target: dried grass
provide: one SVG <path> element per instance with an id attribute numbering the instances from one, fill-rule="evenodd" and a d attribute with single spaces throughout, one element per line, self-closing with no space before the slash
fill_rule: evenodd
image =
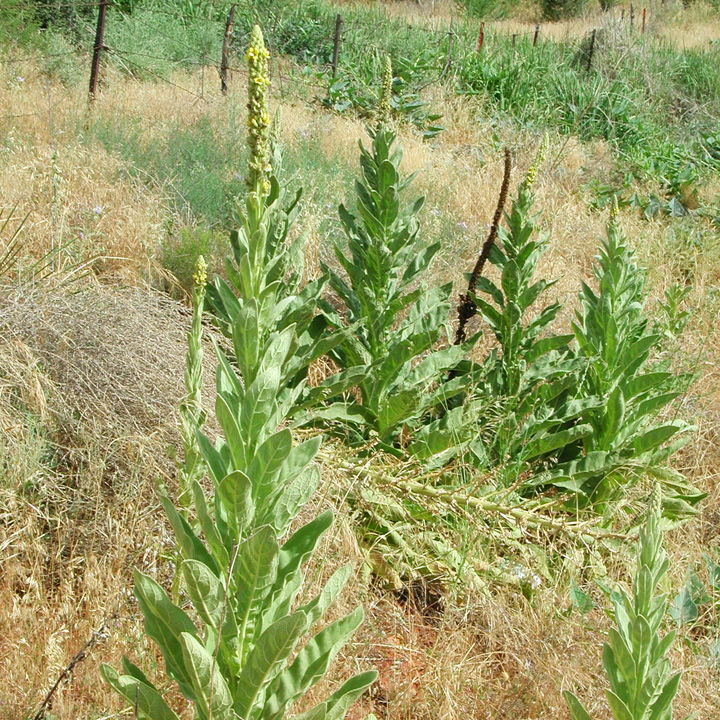
<path id="1" fill-rule="evenodd" d="M 122 652 L 149 665 L 158 658 L 141 633 L 136 608 L 126 603 L 133 565 L 167 581 L 168 533 L 156 501 L 155 482 L 161 478 L 173 488 L 174 470 L 165 448 L 177 444 L 174 411 L 181 395 L 187 314 L 174 303 L 147 290 L 87 286 L 75 294 L 16 286 L 0 290 L 0 667 L 0 720 L 28 716 L 60 671 L 105 617 L 120 608 L 121 618 L 57 696 L 51 711 L 58 720 L 107 716 L 121 707 L 96 673 L 101 659 L 117 664 Z M 359 720 L 372 710 L 379 718 L 568 719 L 560 691 L 570 687 L 588 703 L 594 717 L 607 718 L 602 698 L 600 647 L 609 623 L 600 608 L 583 620 L 558 613 L 569 606 L 565 577 L 573 573 L 584 580 L 582 551 L 575 557 L 568 545 L 544 539 L 540 544 L 564 577 L 543 584 L 530 604 L 516 589 L 499 584 L 446 599 L 442 614 L 369 584 L 357 573 L 335 613 L 363 600 L 368 618 L 333 670 L 329 682 L 374 663 L 382 676 L 372 694 L 352 710 L 351 720 Z M 89 219 L 99 235 L 87 252 L 128 258 L 107 263 L 110 275 L 135 281 L 146 272 L 163 222 L 162 191 L 129 182 L 116 158 L 78 144 L 69 132 L 50 134 L 47 115 L 19 120 L 7 135 L 0 166 L 0 195 L 30 213 L 25 246 L 37 255 Z M 472 264 L 496 203 L 502 160 L 488 129 L 478 124 L 469 102 L 436 98 L 444 104 L 446 130 L 432 146 L 403 131 L 406 171 L 421 170 L 413 190 L 428 193 L 425 228 L 430 236 L 448 232 L 432 208 L 458 219 L 434 271 L 437 279 L 459 281 Z M 717 367 L 720 348 L 712 290 L 717 283 L 720 263 L 712 248 L 700 248 L 691 259 L 694 289 L 689 303 L 698 308 L 678 350 L 678 363 L 694 363 L 703 373 L 681 406 L 700 428 L 676 461 L 709 495 L 698 518 L 668 537 L 674 589 L 682 584 L 687 566 L 699 561 L 704 550 L 718 548 L 720 398 Z M 586 209 L 581 187 L 591 177 L 602 178 L 609 164 L 606 146 L 554 142 L 549 162 L 537 183 L 537 206 L 552 236 L 539 272 L 557 281 L 552 294 L 567 302 L 560 319 L 568 327 L 579 280 L 587 278 L 606 217 Z M 94 111 L 102 117 L 133 116 L 150 139 L 169 122 L 191 123 L 205 114 L 223 128 L 229 108 L 211 98 L 194 103 L 178 88 L 112 76 Z M 343 497 L 363 477 L 329 462 L 323 464 L 323 489 L 305 515 L 332 502 L 340 517 L 317 562 L 309 568 L 310 591 L 341 561 L 364 562 Z M 310 124 L 319 132 L 318 151 L 343 163 L 357 164 L 356 140 L 365 136 L 362 122 L 322 114 L 285 98 L 284 135 L 289 141 Z M 679 717 L 695 710 L 698 720 L 714 720 L 720 715 L 718 674 L 679 642 L 672 657 L 675 665 L 686 669 L 678 704 Z M 624 213 L 621 220 L 650 271 L 654 301 L 684 270 L 663 235 L 665 228 Z M 23 88 L 0 82 L 0 101 L 20 112 L 35 111 L 45 80 L 29 71 Z M 79 127 L 84 94 L 51 85 L 55 128 Z M 487 517 L 473 519 L 480 536 L 470 561 L 490 565 L 510 550 L 493 539 Z M 507 135 L 516 153 L 513 189 L 531 160 L 537 138 Z M 326 240 L 317 230 L 317 216 L 302 221 L 314 229 L 307 271 L 314 276 Z M 608 557 L 610 579 L 627 579 L 628 557 Z M 52 201 L 51 146 L 65 183 Z M 243 78 L 236 75 L 229 105 L 242 105 Z M 211 397 L 212 351 L 207 350 L 206 397 Z M 197 75 L 177 76 L 177 83 L 196 88 Z M 335 444 L 326 453 L 337 461 L 344 451 Z M 104 208 L 98 219 L 84 217 L 98 204 Z M 386 458 L 388 477 L 403 471 Z M 584 583 L 600 606 L 603 597 Z"/>

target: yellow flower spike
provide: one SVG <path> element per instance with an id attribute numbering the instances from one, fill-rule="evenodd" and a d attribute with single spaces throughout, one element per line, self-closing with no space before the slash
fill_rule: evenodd
<path id="1" fill-rule="evenodd" d="M 393 79 L 391 61 L 389 56 L 386 56 L 383 71 L 380 99 L 378 109 L 378 125 L 385 125 L 389 124 L 390 120 L 392 90 L 392 81 Z"/>
<path id="2" fill-rule="evenodd" d="M 200 255 L 196 262 L 195 272 L 193 275 L 193 280 L 196 287 L 203 289 L 207 281 L 207 270 L 208 266 L 203 255 Z"/>
<path id="3" fill-rule="evenodd" d="M 248 163 L 247 185 L 251 191 L 259 191 L 265 195 L 269 191 L 268 170 L 270 153 L 269 142 L 269 115 L 267 107 L 267 89 L 269 85 L 268 66 L 269 52 L 265 46 L 261 28 L 256 25 L 252 30 L 249 47 L 246 52 L 249 73 L 248 100 L 247 106 L 248 110 L 248 144 L 250 152 Z"/>
<path id="4" fill-rule="evenodd" d="M 617 226 L 619 209 L 618 199 L 615 194 L 610 208 L 609 219 L 609 226 L 613 227 Z"/>
<path id="5" fill-rule="evenodd" d="M 538 171 L 542 166 L 546 158 L 549 143 L 547 134 L 545 134 L 537 153 L 528 171 L 527 175 L 523 184 L 527 192 L 531 191 L 536 180 Z"/>

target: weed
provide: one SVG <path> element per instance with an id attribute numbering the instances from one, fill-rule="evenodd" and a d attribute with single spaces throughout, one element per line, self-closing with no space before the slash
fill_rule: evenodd
<path id="1" fill-rule="evenodd" d="M 272 285 L 273 261 L 283 255 L 265 255 L 278 237 L 267 234 L 269 211 L 279 192 L 276 178 L 270 175 L 266 101 L 267 55 L 260 30 L 256 26 L 247 55 L 251 73 L 249 190 L 244 225 L 236 236 L 235 250 L 246 249 L 239 261 L 241 272 L 244 305 L 225 316 L 235 352 L 231 362 L 219 349 L 215 414 L 224 434 L 214 443 L 198 429 L 199 336 L 204 277 L 198 277 L 186 378 L 189 394 L 184 407 L 186 427 L 194 425 L 199 451 L 213 481 L 213 496 L 210 503 L 193 467 L 185 478 L 191 489 L 194 527 L 166 496 L 161 499 L 173 529 L 182 558 L 182 574 L 196 617 L 191 619 L 149 575 L 135 571 L 135 594 L 144 617 L 145 631 L 161 648 L 167 672 L 203 720 L 241 718 L 283 719 L 287 709 L 323 677 L 333 659 L 364 618 L 362 607 L 324 627 L 297 650 L 298 643 L 319 621 L 345 585 L 351 567 L 338 569 L 315 598 L 295 608 L 303 579 L 303 568 L 333 520 L 329 510 L 289 533 L 291 525 L 320 483 L 320 473 L 312 462 L 321 442 L 316 437 L 294 447 L 290 431 L 283 426 L 293 405 L 282 374 L 299 343 L 294 322 L 279 332 L 251 333 L 247 319 L 264 320 L 257 303 Z M 108 665 L 101 666 L 106 681 L 147 720 L 174 720 L 178 717 L 143 671 L 124 656 L 122 675 Z M 350 704 L 368 688 L 378 674 L 372 671 L 356 675 L 303 717 L 342 720 Z"/>
<path id="2" fill-rule="evenodd" d="M 670 565 L 662 546 L 660 493 L 656 492 L 649 508 L 645 525 L 641 530 L 637 553 L 637 567 L 632 596 L 623 590 L 612 594 L 615 627 L 611 629 L 603 651 L 603 662 L 610 686 L 606 694 L 613 718 L 619 720 L 669 720 L 672 715 L 672 703 L 678 689 L 681 673 L 671 674 L 670 660 L 666 657 L 675 637 L 675 631 L 661 637 L 659 632 L 667 610 L 667 596 L 654 594 Z M 573 693 L 566 691 L 565 695 L 573 720 L 590 720 L 590 716 Z"/>
<path id="3" fill-rule="evenodd" d="M 421 197 L 406 205 L 401 205 L 401 194 L 412 178 L 403 179 L 399 172 L 402 153 L 392 129 L 381 121 L 370 133 L 372 143 L 369 150 L 361 146 L 361 180 L 356 183 L 357 208 L 354 214 L 343 205 L 338 209 L 347 240 L 347 249 L 336 243 L 335 254 L 348 280 L 329 268 L 330 284 L 343 305 L 337 309 L 325 300 L 321 306 L 331 327 L 352 329 L 352 333 L 332 351 L 333 358 L 343 369 L 364 368 L 358 387 L 363 403 L 342 414 L 345 420 L 359 427 L 361 434 L 372 429 L 388 449 L 399 440 L 403 427 L 443 404 L 470 381 L 466 376 L 436 387 L 443 372 L 456 365 L 476 338 L 472 338 L 463 345 L 432 351 L 445 329 L 449 307 L 450 284 L 429 290 L 418 284 L 440 247 L 440 243 L 427 243 L 420 236 L 417 216 L 424 201 Z M 389 84 L 386 80 L 383 97 L 389 97 Z"/>

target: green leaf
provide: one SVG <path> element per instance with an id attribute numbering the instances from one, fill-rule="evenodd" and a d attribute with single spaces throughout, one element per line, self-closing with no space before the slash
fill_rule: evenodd
<path id="1" fill-rule="evenodd" d="M 204 717 L 211 717 L 217 720 L 233 720 L 233 702 L 231 692 L 216 663 L 213 658 L 196 638 L 189 634 L 182 632 L 180 639 L 185 665 L 194 690 L 195 700 Z"/>
<path id="2" fill-rule="evenodd" d="M 571 428 L 553 433 L 546 434 L 527 442 L 522 451 L 522 456 L 524 460 L 529 460 L 539 457 L 556 450 L 564 448 L 575 443 L 579 440 L 589 435 L 592 431 L 592 426 L 586 424 L 582 424 Z"/>
<path id="3" fill-rule="evenodd" d="M 235 614 L 240 634 L 240 646 L 246 648 L 246 639 L 252 639 L 256 619 L 263 608 L 265 600 L 269 594 L 277 575 L 279 548 L 275 534 L 271 527 L 266 526 L 261 528 L 238 547 L 232 575 L 232 582 L 235 589 Z"/>
<path id="4" fill-rule="evenodd" d="M 624 701 L 619 698 L 612 690 L 606 690 L 606 696 L 615 720 L 637 720 L 631 713 Z"/>
<path id="5" fill-rule="evenodd" d="M 122 666 L 125 674 L 133 677 L 146 685 L 152 686 L 152 684 L 141 670 L 124 655 L 122 656 Z"/>
<path id="6" fill-rule="evenodd" d="M 109 665 L 102 663 L 100 667 L 101 673 L 110 686 L 127 700 L 133 708 L 137 705 L 138 713 L 141 720 L 179 720 L 179 716 L 167 705 L 157 690 L 151 685 L 145 683 L 130 675 L 120 675 Z"/>
<path id="7" fill-rule="evenodd" d="M 679 627 L 694 621 L 698 618 L 699 614 L 698 608 L 693 599 L 691 589 L 685 586 L 674 598 L 669 608 L 669 612 L 670 616 Z"/>
<path id="8" fill-rule="evenodd" d="M 268 720 L 281 720 L 285 708 L 302 695 L 320 679 L 324 676 L 336 654 L 354 632 L 362 621 L 363 617 L 362 606 L 352 613 L 329 625 L 309 641 L 300 651 L 290 666 L 277 677 L 267 697 L 262 717 Z"/>
<path id="9" fill-rule="evenodd" d="M 359 674 L 348 680 L 324 702 L 299 715 L 293 716 L 293 720 L 316 720 L 321 718 L 325 720 L 342 720 L 351 704 L 364 693 L 377 678 L 377 672 L 373 670 Z"/>
<path id="10" fill-rule="evenodd" d="M 352 566 L 347 564 L 334 572 L 325 584 L 321 592 L 312 600 L 298 609 L 303 611 L 307 615 L 309 627 L 319 620 L 346 585 L 352 571 Z"/>
<path id="11" fill-rule="evenodd" d="M 280 371 L 277 367 L 269 369 L 257 378 L 246 390 L 240 413 L 239 431 L 248 447 L 248 460 L 254 453 L 256 448 L 263 443 L 269 430 L 267 425 L 275 410 L 275 402 L 278 395 L 280 380 Z"/>
<path id="12" fill-rule="evenodd" d="M 191 560 L 185 560 L 182 564 L 183 576 L 194 607 L 204 622 L 214 629 L 219 629 L 225 598 L 225 593 L 221 581 L 208 567 L 199 561 Z"/>
<path id="13" fill-rule="evenodd" d="M 160 500 L 171 524 L 182 553 L 183 557 L 187 559 L 195 559 L 204 563 L 215 572 L 218 572 L 218 566 L 215 560 L 195 533 L 190 525 L 185 518 L 180 515 L 170 500 L 165 496 L 161 496 Z"/>
<path id="14" fill-rule="evenodd" d="M 670 720 L 671 714 L 671 704 L 677 692 L 682 673 L 677 673 L 666 683 L 660 695 L 653 704 L 649 715 L 648 720 Z"/>
<path id="15" fill-rule="evenodd" d="M 654 428 L 633 439 L 633 449 L 638 456 L 654 449 L 668 440 L 674 435 L 684 428 L 682 423 L 675 423 Z"/>
<path id="16" fill-rule="evenodd" d="M 204 492 L 198 481 L 194 480 L 192 487 L 193 499 L 198 522 L 213 555 L 219 568 L 225 568 L 229 566 L 229 555 L 215 523 L 211 517 L 208 508 Z"/>
<path id="17" fill-rule="evenodd" d="M 193 698 L 190 681 L 184 665 L 180 639 L 182 633 L 194 634 L 196 630 L 191 620 L 180 608 L 173 604 L 167 594 L 160 585 L 147 575 L 135 569 L 134 573 L 135 585 L 135 595 L 145 620 L 145 631 L 159 646 L 164 656 L 168 674 L 176 680 L 187 697 Z"/>
<path id="18" fill-rule="evenodd" d="M 239 538 L 243 536 L 245 530 L 251 526 L 255 513 L 255 506 L 252 499 L 253 482 L 243 472 L 237 470 L 226 475 L 217 487 L 218 495 L 225 511 L 225 517 L 235 537 Z"/>
<path id="19" fill-rule="evenodd" d="M 247 384 L 252 381 L 259 364 L 261 341 L 261 331 L 259 322 L 257 302 L 254 298 L 249 298 L 245 302 L 240 312 L 232 323 L 232 336 L 235 358 L 241 373 Z"/>
<path id="20" fill-rule="evenodd" d="M 572 606 L 578 610 L 583 615 L 587 614 L 595 607 L 591 597 L 580 588 L 574 581 L 571 581 L 570 598 Z"/>
<path id="21" fill-rule="evenodd" d="M 299 638 L 307 628 L 307 618 L 303 612 L 296 612 L 291 615 L 282 618 L 274 623 L 262 633 L 248 655 L 247 660 L 238 679 L 234 709 L 240 718 L 249 718 L 257 700 L 281 670 L 292 652 Z"/>
<path id="22" fill-rule="evenodd" d="M 571 691 L 566 691 L 563 693 L 571 713 L 572 720 L 592 720 L 590 716 L 575 695 Z"/>
<path id="23" fill-rule="evenodd" d="M 720 591 L 720 564 L 715 563 L 711 557 L 707 554 L 703 555 L 706 564 L 710 586 L 714 589 Z"/>

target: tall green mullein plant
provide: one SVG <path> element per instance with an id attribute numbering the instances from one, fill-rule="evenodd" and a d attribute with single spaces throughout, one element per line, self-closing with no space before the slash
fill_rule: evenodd
<path id="1" fill-rule="evenodd" d="M 598 399 L 596 405 L 583 413 L 582 418 L 593 430 L 582 439 L 582 458 L 558 466 L 552 473 L 553 483 L 576 491 L 585 501 L 602 504 L 625 495 L 628 488 L 639 474 L 650 474 L 659 479 L 663 492 L 663 506 L 668 517 L 676 517 L 693 512 L 693 507 L 703 496 L 679 473 L 666 466 L 666 461 L 686 440 L 689 426 L 681 420 L 663 420 L 658 414 L 687 388 L 690 378 L 653 367 L 652 354 L 662 338 L 660 333 L 648 330 L 648 319 L 644 311 L 645 291 L 645 276 L 618 225 L 617 213 L 614 209 L 594 270 L 598 285 L 597 292 L 583 282 L 580 309 L 573 327 L 578 356 L 586 365 L 580 389 L 585 397 Z"/>
<path id="2" fill-rule="evenodd" d="M 300 599 L 304 566 L 333 520 L 329 510 L 291 532 L 289 528 L 320 482 L 318 469 L 312 462 L 321 442 L 317 437 L 294 446 L 290 431 L 284 425 L 291 402 L 284 390 L 280 364 L 292 343 L 292 328 L 273 335 L 268 352 L 250 377 L 238 376 L 230 360 L 218 350 L 217 390 L 215 413 L 223 434 L 214 443 L 198 429 L 197 440 L 213 485 L 210 499 L 198 480 L 192 482 L 193 520 L 188 522 L 167 497 L 161 498 L 182 557 L 181 569 L 192 613 L 172 602 L 164 588 L 145 573 L 135 571 L 135 594 L 143 615 L 146 634 L 156 642 L 163 654 L 166 672 L 193 705 L 197 720 L 282 720 L 291 706 L 322 678 L 336 654 L 362 621 L 362 607 L 331 623 L 301 644 L 345 585 L 351 571 L 348 565 L 336 571 L 316 597 Z M 123 658 L 121 673 L 103 664 L 103 675 L 144 720 L 178 720 L 178 716 L 163 699 L 161 690 L 128 658 Z M 294 718 L 341 720 L 350 704 L 366 690 L 377 674 L 373 670 L 353 677 L 321 703 Z"/>
<path id="3" fill-rule="evenodd" d="M 667 594 L 655 594 L 670 564 L 662 547 L 660 492 L 655 492 L 645 525 L 640 531 L 637 561 L 637 572 L 634 580 L 632 597 L 625 591 L 613 593 L 615 627 L 611 629 L 603 651 L 603 663 L 610 685 L 606 695 L 614 720 L 672 720 L 672 703 L 677 691 L 681 673 L 672 674 L 670 662 L 666 655 L 674 639 L 674 630 L 661 638 L 660 631 L 667 609 Z M 566 690 L 565 695 L 573 720 L 592 720 L 590 715 L 573 693 Z"/>
<path id="4" fill-rule="evenodd" d="M 495 399 L 498 424 L 493 430 L 491 461 L 505 467 L 509 482 L 515 482 L 517 473 L 526 471 L 529 465 L 556 454 L 591 431 L 589 426 L 574 421 L 589 404 L 573 398 L 579 382 L 578 362 L 569 357 L 569 344 L 573 336 L 553 334 L 551 326 L 561 306 L 555 301 L 534 312 L 535 304 L 554 283 L 541 278 L 535 279 L 538 264 L 548 245 L 548 233 L 538 231 L 538 215 L 532 212 L 534 181 L 544 159 L 546 143 L 544 142 L 505 215 L 505 225 L 498 228 L 498 242 L 490 249 L 489 260 L 501 275 L 498 283 L 485 276 L 478 277 L 475 289 L 475 300 L 480 315 L 490 328 L 498 343 L 485 362 L 483 392 Z"/>
<path id="5" fill-rule="evenodd" d="M 408 204 L 402 203 L 402 196 L 413 176 L 402 178 L 400 171 L 402 152 L 388 118 L 392 78 L 390 64 L 387 58 L 380 104 L 380 118 L 375 128 L 369 130 L 371 145 L 368 150 L 360 143 L 361 177 L 355 185 L 357 198 L 355 213 L 341 204 L 339 214 L 348 245 L 335 244 L 335 255 L 346 277 L 324 267 L 342 307 L 335 307 L 325 300 L 322 305 L 327 321 L 334 328 L 353 327 L 352 333 L 330 353 L 345 370 L 361 368 L 357 384 L 363 401 L 343 417 L 357 424 L 360 433 L 375 432 L 388 448 L 397 439 L 404 425 L 411 423 L 466 384 L 467 378 L 459 378 L 451 383 L 438 384 L 437 380 L 466 353 L 469 344 L 431 352 L 436 341 L 448 338 L 445 331 L 449 310 L 450 283 L 430 290 L 419 282 L 440 247 L 440 243 L 429 244 L 420 237 L 418 215 L 425 199 L 421 197 Z"/>
<path id="6" fill-rule="evenodd" d="M 180 426 L 183 451 L 183 460 L 179 467 L 180 483 L 180 492 L 178 496 L 178 503 L 187 520 L 191 500 L 193 483 L 204 475 L 205 467 L 196 439 L 196 428 L 203 428 L 206 418 L 206 413 L 202 405 L 203 352 L 202 343 L 202 321 L 206 290 L 207 276 L 207 264 L 203 256 L 199 256 L 193 277 L 194 283 L 192 295 L 192 318 L 190 330 L 187 335 L 188 347 L 184 379 L 186 392 L 180 407 Z"/>
<path id="7" fill-rule="evenodd" d="M 310 362 L 323 354 L 343 337 L 343 333 L 327 334 L 323 320 L 316 313 L 317 302 L 326 284 L 326 278 L 321 278 L 302 286 L 304 236 L 289 242 L 288 233 L 297 215 L 301 189 L 288 201 L 287 189 L 281 181 L 281 153 L 270 137 L 267 98 L 269 83 L 267 51 L 260 28 L 255 25 L 246 55 L 249 73 L 248 96 L 248 144 L 249 154 L 247 178 L 248 193 L 239 214 L 239 227 L 231 232 L 232 257 L 225 262 L 228 281 L 217 277 L 214 286 L 208 289 L 209 298 L 221 329 L 235 343 L 237 360 L 244 376 L 251 377 L 274 334 L 294 326 L 295 344 L 282 368 L 282 382 L 294 388 L 305 379 Z M 336 376 L 319 388 L 305 390 L 297 399 L 295 413 L 318 403 L 326 396 L 346 387 L 350 379 Z"/>

